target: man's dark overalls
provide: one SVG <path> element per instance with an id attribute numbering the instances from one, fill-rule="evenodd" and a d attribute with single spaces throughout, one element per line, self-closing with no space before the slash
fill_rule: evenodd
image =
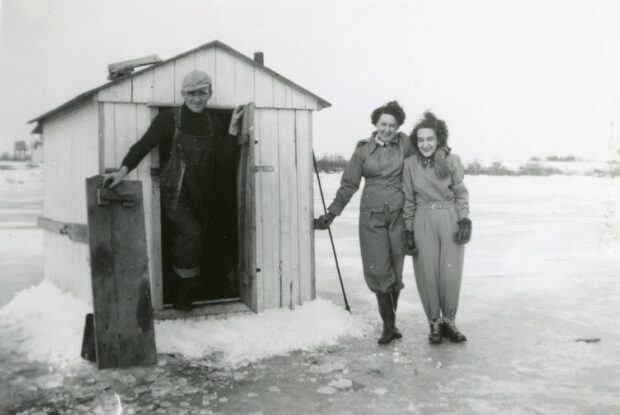
<path id="1" fill-rule="evenodd" d="M 161 174 L 161 194 L 163 210 L 169 226 L 170 252 L 174 273 L 181 279 L 177 281 L 182 290 L 188 290 L 188 280 L 201 274 L 201 264 L 203 253 L 203 240 L 204 232 L 218 225 L 227 206 L 220 193 L 223 170 L 228 171 L 234 164 L 234 141 L 224 133 L 219 120 L 213 115 L 203 112 L 209 123 L 204 135 L 192 135 L 184 133 L 181 123 L 181 108 L 175 108 L 173 112 L 175 128 L 170 150 L 170 157 Z"/>

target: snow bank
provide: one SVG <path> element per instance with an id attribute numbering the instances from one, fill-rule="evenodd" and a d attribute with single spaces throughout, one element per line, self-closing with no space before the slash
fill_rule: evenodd
<path id="1" fill-rule="evenodd" d="M 211 363 L 221 366 L 237 366 L 264 358 L 297 350 L 310 350 L 319 346 L 335 344 L 340 336 L 361 336 L 366 332 L 364 321 L 353 317 L 343 309 L 323 299 L 318 299 L 298 307 L 293 311 L 286 309 L 269 310 L 259 314 L 250 314 L 225 320 L 173 320 L 157 322 L 155 326 L 157 349 L 159 353 L 179 353 L 189 358 L 205 358 Z M 1 346 L 10 352 L 23 353 L 29 361 L 38 361 L 57 367 L 69 367 L 82 363 L 80 355 L 85 315 L 93 310 L 87 303 L 61 290 L 50 281 L 44 281 L 38 285 L 22 291 L 9 303 L 0 310 L 0 330 L 2 334 Z"/>
<path id="2" fill-rule="evenodd" d="M 0 309 L 0 330 L 2 334 L 1 345 L 12 352 L 23 353 L 29 361 L 45 362 L 57 367 L 72 366 L 83 362 L 80 356 L 85 315 L 93 311 L 91 307 L 83 301 L 69 294 L 62 291 L 55 285 L 48 281 L 44 281 L 37 285 L 22 291 L 15 296 L 12 301 Z"/>
<path id="3" fill-rule="evenodd" d="M 293 311 L 286 309 L 278 309 L 268 310 L 259 314 L 253 314 L 221 320 L 175 320 L 158 322 L 155 327 L 158 353 L 180 353 L 189 358 L 215 357 L 217 365 L 230 366 L 238 366 L 264 358 L 297 350 L 310 350 L 319 346 L 335 344 L 340 336 L 349 336 L 360 337 L 368 331 L 364 320 L 353 316 L 343 309 L 326 300 L 319 298 L 298 307 Z"/>

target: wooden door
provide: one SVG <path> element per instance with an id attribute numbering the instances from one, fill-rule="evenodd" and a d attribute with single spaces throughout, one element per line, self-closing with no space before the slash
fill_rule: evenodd
<path id="1" fill-rule="evenodd" d="M 138 181 L 124 181 L 113 190 L 103 188 L 103 176 L 94 176 L 86 180 L 90 258 L 93 296 L 96 359 L 99 368 L 123 367 L 138 365 L 151 365 L 157 362 L 150 289 L 144 211 L 142 196 L 142 183 Z"/>
<path id="2" fill-rule="evenodd" d="M 238 262 L 237 275 L 239 283 L 240 298 L 252 311 L 257 312 L 257 279 L 256 256 L 256 200 L 254 171 L 255 157 L 254 103 L 245 105 L 241 132 L 237 140 L 240 146 L 237 179 L 238 235 Z"/>

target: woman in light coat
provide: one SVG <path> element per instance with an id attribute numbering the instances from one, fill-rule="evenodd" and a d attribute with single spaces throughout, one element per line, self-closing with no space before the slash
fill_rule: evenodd
<path id="1" fill-rule="evenodd" d="M 414 146 L 418 151 L 404 161 L 403 178 L 403 187 L 405 198 L 403 213 L 406 230 L 406 244 L 414 253 L 413 263 L 417 287 L 430 328 L 429 340 L 431 344 L 441 343 L 444 336 L 455 342 L 466 342 L 466 337 L 454 326 L 457 310 L 463 269 L 464 245 L 471 237 L 471 221 L 468 217 L 469 213 L 469 194 L 464 182 L 464 171 L 460 158 L 455 154 L 449 154 L 445 159 L 450 173 L 447 178 L 439 178 L 433 170 L 435 153 L 438 148 L 447 146 L 448 131 L 445 122 L 436 118 L 431 112 L 426 112 L 424 117 L 414 128 L 410 136 Z"/>

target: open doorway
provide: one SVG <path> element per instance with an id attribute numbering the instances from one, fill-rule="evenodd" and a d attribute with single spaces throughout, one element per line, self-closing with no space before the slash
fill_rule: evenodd
<path id="1" fill-rule="evenodd" d="M 211 174 L 213 178 L 208 190 L 210 212 L 204 224 L 202 235 L 201 260 L 201 272 L 191 290 L 193 306 L 205 305 L 225 301 L 240 301 L 240 290 L 237 274 L 238 267 L 237 200 L 237 174 L 239 159 L 238 149 L 233 164 L 216 161 Z M 162 237 L 162 257 L 163 301 L 166 308 L 171 307 L 177 282 L 173 272 L 169 247 L 170 243 L 170 226 L 162 213 L 161 233 Z M 210 108 L 206 111 L 219 119 L 226 130 L 234 109 Z M 168 161 L 166 157 L 169 153 L 169 149 L 160 148 L 160 166 L 165 166 Z"/>

